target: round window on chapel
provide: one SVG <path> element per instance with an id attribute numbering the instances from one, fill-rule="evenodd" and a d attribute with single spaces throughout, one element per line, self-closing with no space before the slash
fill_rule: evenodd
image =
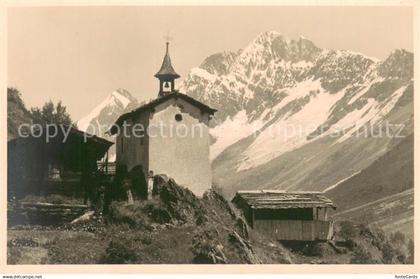
<path id="1" fill-rule="evenodd" d="M 175 120 L 179 122 L 182 121 L 183 118 L 181 114 L 176 114 L 175 116 Z"/>

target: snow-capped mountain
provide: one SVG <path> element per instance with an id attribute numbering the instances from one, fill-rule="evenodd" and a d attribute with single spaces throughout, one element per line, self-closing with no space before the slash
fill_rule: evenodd
<path id="1" fill-rule="evenodd" d="M 272 30 L 260 35 L 242 50 L 228 51 L 211 55 L 187 75 L 178 89 L 218 110 L 210 132 L 212 136 L 211 155 L 214 181 L 229 195 L 240 189 L 272 189 L 324 191 L 338 200 L 340 206 L 347 205 L 345 195 L 364 196 L 358 201 L 373 209 L 372 205 L 387 198 L 394 199 L 402 194 L 406 195 L 405 202 L 395 203 L 393 209 L 398 207 L 408 226 L 412 225 L 412 212 L 403 208 L 412 201 L 413 161 L 394 154 L 404 146 L 405 154 L 413 153 L 413 146 L 408 140 L 413 134 L 413 54 L 402 49 L 394 50 L 384 61 L 346 50 L 332 50 L 319 48 L 311 41 L 303 37 L 293 41 Z M 110 126 L 121 114 L 140 105 L 126 90 L 117 90 L 110 95 L 89 114 L 77 123 L 80 128 L 107 137 L 97 128 L 102 125 Z M 384 183 L 377 171 L 392 170 L 392 177 L 399 177 L 391 183 Z M 401 218 L 397 216 L 393 220 L 399 223 Z M 354 219 L 361 215 L 355 214 Z"/>
<path id="2" fill-rule="evenodd" d="M 137 99 L 130 94 L 131 93 L 124 89 L 117 89 L 109 95 L 88 114 L 79 120 L 77 124 L 78 129 L 107 139 L 111 141 L 115 141 L 115 138 L 111 137 L 106 133 L 111 126 L 121 114 L 132 110 L 139 106 Z M 110 147 L 108 154 L 108 161 L 114 161 L 116 157 L 115 145 Z"/>
<path id="3" fill-rule="evenodd" d="M 98 105 L 88 114 L 82 118 L 77 122 L 77 126 L 80 130 L 103 137 L 106 137 L 105 133 L 121 114 L 134 108 L 138 105 L 137 99 L 130 94 L 127 90 L 123 89 L 117 89 L 109 95 Z"/>
<path id="4" fill-rule="evenodd" d="M 404 125 L 399 135 L 411 134 L 413 130 L 413 54 L 404 50 L 395 50 L 383 61 L 350 51 L 321 49 L 304 37 L 294 40 L 288 39 L 274 30 L 260 35 L 242 50 L 211 55 L 198 68 L 193 68 L 180 86 L 180 91 L 194 97 L 219 110 L 216 116 L 216 125 L 210 130 L 215 142 L 211 146 L 215 181 L 230 192 L 239 189 L 265 188 L 323 190 L 360 171 L 389 150 L 390 146 L 401 140 L 396 134 L 397 125 Z M 394 129 L 394 135 L 377 137 L 374 133 L 386 129 Z M 362 130 L 367 130 L 366 136 L 359 136 Z"/>

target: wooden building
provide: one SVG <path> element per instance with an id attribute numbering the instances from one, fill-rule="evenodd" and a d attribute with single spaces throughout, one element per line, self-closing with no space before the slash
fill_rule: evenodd
<path id="1" fill-rule="evenodd" d="M 36 132 L 36 135 L 30 135 L 14 139 L 8 142 L 8 196 L 11 197 L 21 198 L 29 194 L 36 195 L 61 194 L 65 195 L 78 196 L 87 198 L 87 193 L 93 185 L 91 182 L 97 172 L 97 161 L 106 156 L 108 149 L 113 143 L 97 136 L 89 135 L 85 135 L 85 133 L 74 128 L 62 125 L 57 125 L 57 134 L 52 137 L 46 129 Z"/>
<path id="2" fill-rule="evenodd" d="M 249 225 L 255 230 L 276 238 L 277 240 L 298 241 L 325 241 L 331 239 L 332 235 L 332 221 L 328 219 L 328 210 L 336 208 L 332 201 L 324 196 L 319 192 L 290 192 L 270 190 L 258 190 L 254 191 L 238 191 L 232 201 L 236 206 L 242 210 Z"/>
<path id="3" fill-rule="evenodd" d="M 216 110 L 187 95 L 175 90 L 175 81 L 179 76 L 172 66 L 167 44 L 164 58 L 161 68 L 155 75 L 159 82 L 159 89 L 157 98 L 138 108 L 119 117 L 109 132 L 112 135 L 116 135 L 116 166 L 124 165 L 129 171 L 136 167 L 141 168 L 144 174 L 164 174 L 174 179 L 180 184 L 188 188 L 197 195 L 201 195 L 212 186 L 212 175 L 209 154 L 210 137 L 209 130 L 209 123 Z"/>

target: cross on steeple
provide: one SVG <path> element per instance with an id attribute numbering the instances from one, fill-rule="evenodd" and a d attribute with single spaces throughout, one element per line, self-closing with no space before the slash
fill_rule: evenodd
<path id="1" fill-rule="evenodd" d="M 164 38 L 167 44 L 172 41 L 173 38 L 169 35 L 169 31 L 165 37 L 164 35 Z"/>

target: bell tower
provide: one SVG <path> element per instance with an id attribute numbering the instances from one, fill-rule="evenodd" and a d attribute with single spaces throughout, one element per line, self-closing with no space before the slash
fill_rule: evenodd
<path id="1" fill-rule="evenodd" d="M 175 88 L 175 79 L 176 79 L 180 77 L 175 71 L 171 63 L 171 60 L 169 54 L 169 42 L 166 42 L 166 52 L 160 69 L 154 76 L 159 79 L 159 90 L 158 97 L 160 97 L 173 93 Z"/>

